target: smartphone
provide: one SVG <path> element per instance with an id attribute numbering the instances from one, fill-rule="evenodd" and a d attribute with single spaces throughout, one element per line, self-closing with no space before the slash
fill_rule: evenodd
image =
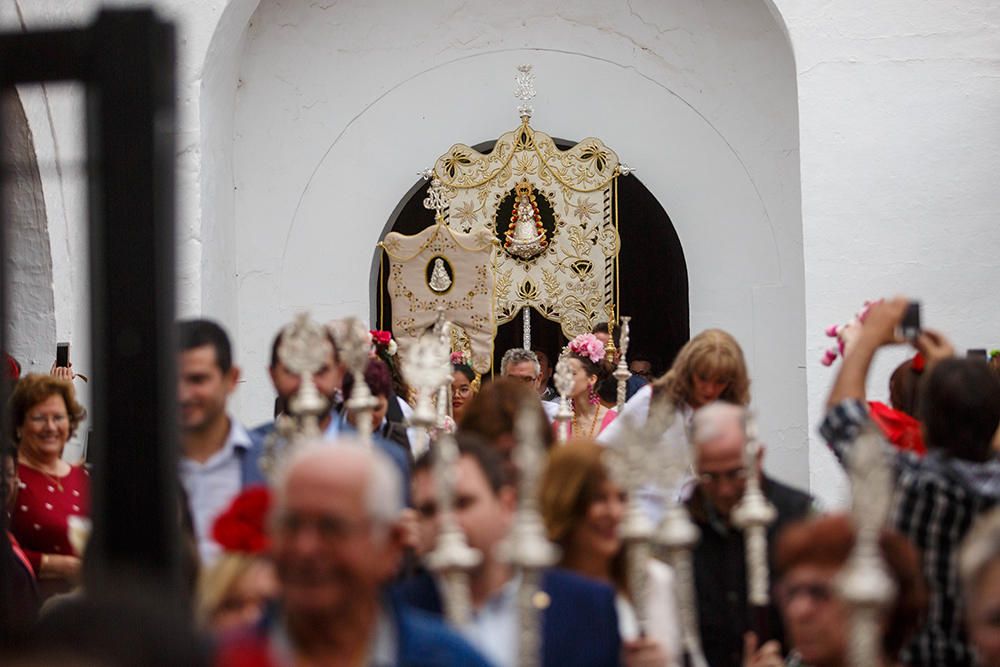
<path id="1" fill-rule="evenodd" d="M 913 301 L 908 304 L 900 325 L 901 334 L 903 338 L 909 341 L 913 341 L 920 335 L 921 329 L 920 302 Z"/>
<path id="2" fill-rule="evenodd" d="M 66 342 L 61 343 L 57 343 L 56 360 L 56 367 L 69 367 L 69 351 L 70 343 Z"/>
<path id="3" fill-rule="evenodd" d="M 986 349 L 980 348 L 974 349 L 967 349 L 966 356 L 969 359 L 975 359 L 987 362 L 989 359 Z"/>

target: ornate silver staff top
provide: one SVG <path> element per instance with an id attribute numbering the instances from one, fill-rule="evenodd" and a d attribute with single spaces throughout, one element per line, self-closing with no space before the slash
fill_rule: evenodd
<path id="1" fill-rule="evenodd" d="M 757 436 L 756 423 L 750 413 L 745 413 L 744 422 L 745 441 L 744 452 L 745 464 L 747 468 L 747 484 L 743 497 L 732 512 L 733 525 L 743 530 L 745 535 L 745 553 L 748 583 L 748 601 L 750 605 L 761 607 L 769 603 L 769 579 L 766 529 L 777 519 L 777 511 L 764 495 L 762 491 L 758 460 L 761 449 Z"/>
<path id="2" fill-rule="evenodd" d="M 627 390 L 627 382 L 631 375 L 628 369 L 627 358 L 627 352 L 630 340 L 630 316 L 622 316 L 621 319 L 619 351 L 620 349 L 620 356 L 617 366 L 613 374 L 617 382 L 617 412 L 621 414 L 626 400 Z"/>
<path id="3" fill-rule="evenodd" d="M 373 428 L 372 413 L 378 405 L 378 401 L 371 393 L 365 379 L 365 371 L 369 362 L 372 342 L 367 327 L 357 318 L 351 317 L 344 320 L 343 326 L 337 339 L 340 355 L 354 380 L 351 395 L 344 406 L 354 415 L 359 438 L 363 442 L 370 442 Z"/>
<path id="4" fill-rule="evenodd" d="M 562 444 L 566 443 L 569 438 L 569 432 L 570 424 L 573 418 L 573 411 L 570 405 L 569 394 L 572 390 L 573 380 L 573 370 L 565 351 L 560 357 L 555 367 L 553 378 L 556 389 L 560 397 L 560 403 L 559 408 L 554 418 L 557 428 L 558 441 Z"/>
<path id="5" fill-rule="evenodd" d="M 451 414 L 450 392 L 452 379 L 452 368 L 450 360 L 450 346 L 452 327 L 452 322 L 445 320 L 444 308 L 438 308 L 438 317 L 434 327 L 434 332 L 438 337 L 446 353 L 443 363 L 447 366 L 447 373 L 443 373 L 444 380 L 437 389 L 437 420 L 436 425 L 439 432 L 445 432 L 447 424 L 447 420 Z"/>
<path id="6" fill-rule="evenodd" d="M 621 526 L 621 535 L 627 546 L 626 565 L 628 583 L 640 630 L 644 634 L 648 619 L 647 571 L 648 561 L 651 556 L 651 541 L 656 528 L 639 502 L 639 491 L 650 481 L 654 461 L 642 429 L 637 428 L 630 416 L 623 416 L 621 435 L 616 448 L 605 449 L 604 458 L 611 475 L 617 484 L 627 491 L 628 500 L 624 520 Z"/>
<path id="7" fill-rule="evenodd" d="M 674 497 L 668 497 L 665 514 L 654 539 L 666 552 L 668 560 L 673 568 L 677 583 L 675 591 L 681 623 L 682 643 L 693 667 L 708 667 L 701 646 L 693 571 L 692 552 L 699 539 L 700 531 L 692 521 L 686 508 Z M 680 449 L 658 446 L 653 448 L 655 462 L 653 466 L 658 478 L 657 482 L 661 489 L 673 489 L 690 468 L 689 453 L 686 449 Z M 644 441 L 657 444 L 661 434 L 670 428 L 676 418 L 677 410 L 671 401 L 654 401 L 646 423 Z"/>
<path id="8" fill-rule="evenodd" d="M 438 509 L 441 525 L 436 548 L 426 556 L 428 567 L 439 575 L 443 583 L 445 615 L 453 625 L 460 626 L 468 620 L 472 608 L 469 587 L 469 571 L 481 562 L 482 556 L 479 551 L 470 547 L 453 514 L 454 489 L 459 450 L 451 434 L 442 433 L 436 442 L 434 467 L 437 489 Z"/>
<path id="9" fill-rule="evenodd" d="M 514 461 L 520 474 L 518 507 L 510 535 L 499 547 L 498 557 L 520 571 L 521 579 L 518 594 L 519 620 L 519 667 L 534 667 L 540 663 L 540 640 L 538 610 L 547 606 L 547 596 L 539 590 L 540 574 L 543 569 L 556 563 L 559 555 L 558 548 L 548 540 L 538 508 L 537 487 L 545 456 L 544 446 L 540 436 L 540 429 L 546 426 L 540 422 L 537 410 L 526 404 L 520 408 L 515 425 L 518 443 L 514 452 Z"/>
<path id="10" fill-rule="evenodd" d="M 407 382 L 416 393 L 416 404 L 410 423 L 417 431 L 417 442 L 413 443 L 414 455 L 418 456 L 429 447 L 430 433 L 437 423 L 437 416 L 431 398 L 442 384 L 451 379 L 448 346 L 443 343 L 439 335 L 425 334 L 412 344 L 403 358 L 402 371 Z"/>
<path id="11" fill-rule="evenodd" d="M 319 426 L 320 418 L 328 409 L 328 399 L 320 394 L 312 377 L 323 367 L 332 352 L 332 347 L 325 327 L 311 320 L 308 313 L 304 312 L 297 315 L 293 321 L 282 329 L 281 340 L 277 352 L 278 359 L 284 367 L 301 378 L 299 388 L 289 399 L 287 409 L 290 414 L 277 418 L 275 431 L 268 437 L 260 464 L 262 471 L 270 477 L 277 471 L 279 440 L 289 444 L 279 456 L 287 457 L 295 446 L 302 441 L 318 439 L 322 436 Z"/>
<path id="12" fill-rule="evenodd" d="M 856 531 L 856 544 L 839 578 L 838 585 L 841 595 L 852 611 L 850 655 L 851 664 L 859 667 L 878 664 L 881 653 L 881 640 L 882 614 L 895 598 L 896 586 L 881 555 L 879 541 L 890 512 L 894 487 L 891 467 L 886 456 L 887 446 L 876 426 L 869 422 L 862 430 L 854 445 L 849 457 L 849 475 L 851 480 L 852 516 Z"/>
<path id="13" fill-rule="evenodd" d="M 523 121 L 527 122 L 531 117 L 533 113 L 533 108 L 528 102 L 535 97 L 536 93 L 534 85 L 535 77 L 532 71 L 532 65 L 528 64 L 523 64 L 517 67 L 518 73 L 515 78 L 516 87 L 514 91 L 514 96 L 522 102 L 518 107 L 518 112 Z"/>

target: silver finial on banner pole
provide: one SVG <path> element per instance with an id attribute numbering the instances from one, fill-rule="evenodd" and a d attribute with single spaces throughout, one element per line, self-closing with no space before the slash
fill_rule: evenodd
<path id="1" fill-rule="evenodd" d="M 572 390 L 573 380 L 573 370 L 566 353 L 560 355 L 555 368 L 553 378 L 556 389 L 560 397 L 559 408 L 553 419 L 557 427 L 557 437 L 560 444 L 565 444 L 569 438 L 570 424 L 573 418 L 573 412 L 570 406 L 569 394 Z"/>
<path id="2" fill-rule="evenodd" d="M 527 122 L 531 117 L 533 113 L 533 107 L 528 103 L 536 96 L 536 91 L 534 85 L 535 77 L 532 71 L 532 65 L 528 64 L 523 64 L 517 67 L 518 73 L 515 78 L 515 85 L 514 96 L 522 102 L 517 109 L 520 116 L 523 122 Z"/>
<path id="3" fill-rule="evenodd" d="M 345 318 L 338 340 L 341 357 L 353 379 L 352 395 L 346 398 L 345 408 L 353 413 L 359 438 L 362 442 L 370 443 L 373 430 L 372 413 L 378 405 L 378 400 L 372 395 L 365 379 L 365 372 L 369 363 L 372 344 L 370 334 L 366 326 L 355 317 Z"/>
<path id="4" fill-rule="evenodd" d="M 621 322 L 619 344 L 619 359 L 613 375 L 617 381 L 617 402 L 616 406 L 618 414 L 621 414 L 626 401 L 627 389 L 627 382 L 631 375 L 628 369 L 627 360 L 627 355 L 630 339 L 630 316 L 621 316 Z"/>
<path id="5" fill-rule="evenodd" d="M 322 434 L 319 427 L 320 420 L 329 408 L 329 400 L 320 394 L 313 377 L 326 363 L 333 350 L 326 328 L 310 319 L 309 313 L 303 312 L 282 329 L 277 354 L 279 362 L 290 372 L 301 377 L 298 390 L 290 397 L 285 408 L 288 414 L 277 416 L 275 430 L 267 437 L 259 465 L 267 477 L 272 477 L 278 470 L 279 458 L 286 458 L 302 442 L 320 438 Z M 286 444 L 279 453 L 279 447 L 282 443 Z"/>
<path id="6" fill-rule="evenodd" d="M 426 557 L 428 567 L 440 576 L 443 583 L 443 599 L 446 617 L 453 626 L 460 627 L 467 621 L 471 613 L 471 600 L 469 586 L 469 572 L 482 561 L 482 556 L 479 551 L 470 547 L 454 515 L 454 493 L 456 470 L 460 454 L 456 442 L 450 434 L 443 433 L 436 442 L 434 456 L 434 475 L 437 481 L 437 496 L 441 526 L 436 547 Z"/>
<path id="7" fill-rule="evenodd" d="M 518 570 L 521 580 L 517 595 L 519 632 L 518 667 L 537 667 L 541 662 L 540 610 L 549 604 L 547 596 L 540 588 L 542 571 L 558 561 L 559 549 L 548 540 L 538 507 L 537 486 L 545 458 L 545 450 L 539 431 L 547 425 L 540 422 L 537 409 L 525 403 L 519 410 L 515 424 L 517 443 L 513 457 L 519 476 L 518 507 L 510 534 L 500 546 L 500 558 Z"/>

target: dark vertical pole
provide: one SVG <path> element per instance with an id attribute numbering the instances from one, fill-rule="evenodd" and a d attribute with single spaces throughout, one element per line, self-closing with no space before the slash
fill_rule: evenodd
<path id="1" fill-rule="evenodd" d="M 88 551 L 86 586 L 93 593 L 118 589 L 126 582 L 155 587 L 176 600 L 180 585 L 176 464 L 174 305 L 174 169 L 175 39 L 172 27 L 157 20 L 152 10 L 102 11 L 94 25 L 87 114 L 88 151 L 92 162 L 89 177 L 90 262 L 94 378 L 92 382 L 95 432 L 94 529 Z"/>
<path id="2" fill-rule="evenodd" d="M 7 251 L 8 215 L 7 185 L 10 172 L 5 159 L 0 164 L 0 353 L 7 351 L 6 337 L 7 321 Z M 8 522 L 6 508 L 1 505 L 6 500 L 5 496 L 0 502 L 0 634 L 7 638 L 14 629 L 17 619 L 11 617 L 13 612 L 12 606 L 1 602 L 10 599 L 9 588 L 12 574 L 7 570 L 14 564 L 8 555 L 12 552 L 7 536 Z M 9 412 L 6 408 L 8 396 L 8 383 L 0 375 L 0 438 L 0 446 L 6 446 L 8 429 Z M 0 158 L 6 157 L 6 153 L 3 149 L 6 139 L 7 121 L 3 99 L 13 88 L 0 85 Z M 0 470 L 0 489 L 6 490 L 8 484 L 14 484 L 13 480 L 6 480 L 6 470 Z"/>

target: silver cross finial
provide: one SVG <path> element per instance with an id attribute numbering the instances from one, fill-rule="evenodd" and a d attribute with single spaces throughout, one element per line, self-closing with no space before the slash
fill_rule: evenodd
<path id="1" fill-rule="evenodd" d="M 532 71 L 532 65 L 528 64 L 523 64 L 517 67 L 518 73 L 515 78 L 516 87 L 514 93 L 517 99 L 521 100 L 522 104 L 518 106 L 518 111 L 522 120 L 529 120 L 533 113 L 533 108 L 528 102 L 535 97 L 536 93 L 534 85 L 535 77 Z"/>
<path id="2" fill-rule="evenodd" d="M 320 437 L 319 421 L 329 406 L 328 398 L 321 395 L 312 377 L 323 367 L 332 352 L 332 345 L 323 326 L 311 320 L 308 313 L 303 312 L 282 329 L 277 355 L 282 365 L 292 373 L 301 377 L 299 389 L 289 398 L 286 408 L 288 414 L 276 421 L 276 429 L 267 439 L 260 464 L 263 472 L 270 477 L 278 470 L 279 458 L 286 458 L 299 443 Z M 287 441 L 288 446 L 281 447 L 282 441 Z"/>

